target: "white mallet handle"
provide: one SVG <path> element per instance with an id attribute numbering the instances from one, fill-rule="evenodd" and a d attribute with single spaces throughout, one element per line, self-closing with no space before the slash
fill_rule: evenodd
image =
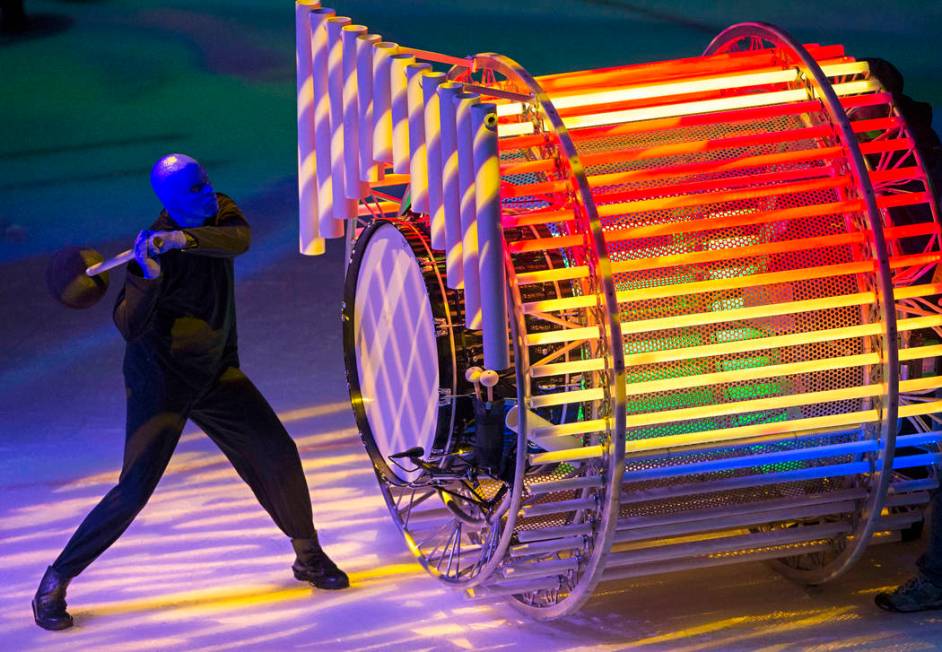
<path id="1" fill-rule="evenodd" d="M 87 268 L 85 274 L 90 277 L 96 275 L 127 263 L 134 259 L 134 252 L 132 248 L 119 254 L 112 258 L 93 265 Z M 163 245 L 162 239 L 158 237 L 151 238 L 151 246 L 159 250 Z"/>

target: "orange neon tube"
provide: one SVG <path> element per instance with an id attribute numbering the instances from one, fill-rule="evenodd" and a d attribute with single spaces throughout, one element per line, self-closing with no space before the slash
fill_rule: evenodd
<path id="1" fill-rule="evenodd" d="M 691 76 L 697 73 L 707 74 L 725 71 L 743 70 L 764 66 L 781 65 L 781 53 L 776 50 L 758 50 L 744 52 L 726 53 L 704 57 L 690 57 L 657 62 L 544 75 L 536 78 L 546 92 L 560 92 L 599 83 L 623 85 L 633 83 L 642 83 L 649 79 L 663 79 L 672 76 Z M 815 60 L 838 58 L 844 56 L 843 46 L 837 45 L 823 46 L 811 45 L 805 47 Z"/>
<path id="2" fill-rule="evenodd" d="M 648 269 L 657 269 L 730 260 L 814 249 L 866 243 L 870 234 L 868 230 L 848 233 L 791 240 L 781 240 L 731 249 L 714 249 L 646 258 L 633 258 L 629 260 L 620 260 L 612 263 L 612 272 L 635 272 Z M 559 247 L 575 246 L 566 242 L 581 244 L 583 235 L 552 238 L 536 238 L 513 243 L 509 246 L 511 251 L 537 251 L 552 248 L 547 241 L 558 241 Z M 887 240 L 906 238 L 922 235 L 929 235 L 936 232 L 935 224 L 927 222 L 903 227 L 894 227 L 886 230 Z M 605 234 L 605 242 L 616 242 L 629 239 L 623 235 L 624 231 L 610 231 Z M 533 245 L 532 249 L 514 246 L 524 244 Z"/>
<path id="3" fill-rule="evenodd" d="M 639 101 L 662 100 L 683 96 L 715 96 L 721 92 L 725 97 L 733 89 L 787 84 L 798 80 L 800 73 L 796 68 L 778 68 L 730 73 L 648 84 L 622 85 L 614 88 L 566 95 L 550 94 L 553 104 L 562 116 L 583 114 L 591 107 L 612 107 L 625 108 L 638 105 Z M 866 62 L 851 62 L 821 66 L 825 76 L 834 77 L 866 73 L 870 69 Z M 524 108 L 519 102 L 497 107 L 497 116 L 502 117 L 522 114 Z"/>
<path id="4" fill-rule="evenodd" d="M 612 233 L 611 240 L 643 238 L 698 232 L 756 225 L 837 214 L 862 211 L 865 206 L 863 200 L 851 199 L 842 201 L 814 205 L 764 211 L 724 217 L 707 218 L 680 222 L 672 222 L 657 224 L 648 224 L 622 229 Z"/>
<path id="5" fill-rule="evenodd" d="M 719 310 L 707 312 L 622 322 L 621 327 L 623 336 L 649 332 L 751 319 L 757 319 L 854 306 L 866 305 L 877 301 L 874 292 L 860 292 L 855 294 L 847 294 L 796 301 L 785 301 L 729 310 Z M 533 333 L 527 335 L 527 344 L 533 345 L 556 344 L 595 337 L 600 334 L 597 325 Z M 942 285 L 934 283 L 900 288 L 899 299 L 928 296 L 939 293 Z M 531 311 L 524 310 L 528 314 L 535 314 Z"/>
<path id="6" fill-rule="evenodd" d="M 678 128 L 753 121 L 777 117 L 819 112 L 822 108 L 819 102 L 811 100 L 789 104 L 764 106 L 732 110 L 720 113 L 696 114 L 587 128 L 571 133 L 571 138 L 576 142 L 597 138 L 605 138 L 642 133 L 657 132 Z M 503 138 L 500 143 L 502 151 L 542 146 L 551 134 L 536 134 L 509 137 Z"/>
<path id="7" fill-rule="evenodd" d="M 826 236 L 776 241 L 730 249 L 721 249 L 691 252 L 672 255 L 616 261 L 612 265 L 613 272 L 636 271 L 727 260 L 731 261 L 747 257 L 771 255 L 790 252 L 863 243 L 868 242 L 872 234 L 869 230 Z M 884 234 L 887 240 L 892 240 L 936 233 L 936 224 L 928 222 L 899 227 L 884 228 Z"/>
<path id="8" fill-rule="evenodd" d="M 716 161 L 706 161 L 586 176 L 591 187 L 599 187 L 641 181 L 663 180 L 690 175 L 810 161 L 828 161 L 844 158 L 844 149 L 838 146 L 789 151 Z M 502 195 L 506 197 L 527 196 L 567 192 L 571 182 L 566 179 L 528 184 L 506 184 Z M 862 143 L 860 147 L 862 154 L 874 154 L 905 150 L 914 147 L 913 140 L 898 138 Z M 651 189 L 655 192 L 663 192 L 663 189 Z M 724 185 L 729 180 L 723 179 Z"/>
<path id="9" fill-rule="evenodd" d="M 670 185 L 670 195 L 683 193 L 690 196 L 710 196 L 706 191 L 722 188 L 728 191 L 740 188 L 753 188 L 758 189 L 777 188 L 781 182 L 798 181 L 811 181 L 817 179 L 840 179 L 840 176 L 835 176 L 836 169 L 831 166 L 813 166 L 780 171 L 764 172 L 748 172 L 734 176 L 725 177 L 721 180 L 712 179 L 701 181 L 676 182 Z M 628 190 L 611 190 L 607 192 L 596 191 L 592 196 L 599 203 L 613 201 L 623 203 L 662 198 L 664 194 L 664 187 L 659 188 L 644 188 Z M 799 189 L 792 192 L 801 192 Z"/>
<path id="10" fill-rule="evenodd" d="M 503 220 L 505 228 L 571 221 L 575 216 L 570 208 L 548 211 L 538 211 L 517 215 L 504 215 Z M 783 220 L 806 216 L 825 215 L 834 212 L 863 210 L 863 204 L 858 200 L 848 200 L 844 202 L 837 202 L 793 209 L 781 209 Z M 929 193 L 917 192 L 891 195 L 878 195 L 877 202 L 879 208 L 889 208 L 928 203 Z M 701 222 L 718 223 L 720 218 L 708 220 L 694 220 L 687 222 L 673 222 L 657 225 L 649 225 L 638 227 L 630 227 L 626 230 L 643 229 L 657 229 L 661 234 L 686 232 L 687 225 L 696 225 Z M 765 223 L 764 216 L 772 215 L 776 211 L 763 211 L 750 214 L 749 217 L 756 217 L 756 222 L 745 221 L 741 223 L 730 222 L 727 226 Z M 797 212 L 793 215 L 788 211 L 806 209 L 822 209 L 822 212 L 805 215 Z M 708 225 L 691 228 L 692 231 L 705 230 Z M 531 278 L 526 274 L 521 274 L 520 278 Z M 768 221 L 777 221 L 775 218 Z"/>
<path id="11" fill-rule="evenodd" d="M 585 168 L 596 165 L 636 161 L 712 151 L 829 137 L 834 135 L 833 129 L 826 125 L 775 132 L 763 131 L 756 133 L 725 138 L 691 141 L 608 152 L 598 152 L 581 155 L 580 160 Z M 501 176 L 507 176 L 539 172 L 552 172 L 556 165 L 555 159 L 543 159 L 539 160 L 505 164 L 501 168 Z"/>
<path id="12" fill-rule="evenodd" d="M 848 185 L 850 180 L 845 176 L 813 181 L 803 181 L 762 188 L 752 188 L 744 190 L 707 193 L 648 199 L 598 206 L 599 217 L 608 217 L 685 207 L 727 202 L 841 187 Z M 581 246 L 584 241 L 584 235 L 580 235 L 527 239 L 508 243 L 509 250 L 513 253 L 527 252 Z M 610 241 L 618 241 L 618 231 L 606 232 L 606 238 Z M 695 256 L 702 252 L 679 255 L 680 256 Z M 614 271 L 624 271 L 622 268 Z"/>
<path id="13" fill-rule="evenodd" d="M 725 191 L 633 201 L 605 205 L 598 207 L 599 217 L 611 217 L 625 214 L 719 203 L 805 192 L 833 189 L 845 186 L 849 183 L 849 176 L 839 176 L 828 179 L 781 184 L 777 186 L 736 191 Z"/>
<path id="14" fill-rule="evenodd" d="M 552 95 L 551 99 L 564 119 L 654 107 L 728 98 L 732 96 L 745 97 L 760 89 L 765 92 L 794 90 L 794 84 L 798 79 L 797 69 L 777 69 L 755 70 L 728 76 L 715 76 L 679 79 L 660 84 L 625 87 L 601 87 L 579 94 L 566 96 Z M 864 74 L 867 69 L 866 64 L 857 62 L 823 66 L 822 69 L 829 78 L 840 76 L 840 72 L 855 69 L 857 74 Z M 512 123 L 512 117 L 520 113 L 522 106 L 507 105 L 503 111 L 504 120 Z"/>
<path id="15" fill-rule="evenodd" d="M 566 117 L 562 118 L 563 123 L 569 130 L 626 122 L 678 116 L 705 112 L 724 111 L 732 109 L 803 101 L 809 99 L 809 89 L 796 89 L 725 97 L 721 98 L 637 108 L 587 115 Z M 864 80 L 834 84 L 831 88 L 839 96 L 870 92 L 880 89 L 878 83 L 872 80 Z M 498 128 L 500 137 L 526 135 L 534 132 L 533 124 L 527 121 L 508 123 L 501 123 Z"/>

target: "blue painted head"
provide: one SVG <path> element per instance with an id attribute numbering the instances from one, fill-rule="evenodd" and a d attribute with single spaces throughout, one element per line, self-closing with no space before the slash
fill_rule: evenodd
<path id="1" fill-rule="evenodd" d="M 153 166 L 150 178 L 153 190 L 173 220 L 181 227 L 194 227 L 202 224 L 218 212 L 218 204 L 214 190 L 204 169 L 196 160 L 186 155 L 174 153 L 161 157 Z"/>

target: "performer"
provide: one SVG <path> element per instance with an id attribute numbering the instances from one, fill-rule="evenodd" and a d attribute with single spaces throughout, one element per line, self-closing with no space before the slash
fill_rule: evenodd
<path id="1" fill-rule="evenodd" d="M 891 592 L 875 595 L 875 603 L 884 610 L 899 612 L 913 612 L 942 608 L 942 490 L 937 489 L 933 496 L 929 513 L 929 528 L 927 549 L 917 562 L 918 574 Z M 892 93 L 895 103 L 910 129 L 918 151 L 923 160 L 936 196 L 937 205 L 942 205 L 942 145 L 938 136 L 932 128 L 932 108 L 930 104 L 917 101 L 903 94 L 904 77 L 891 63 L 882 59 L 868 59 L 872 74 L 878 78 L 886 89 Z M 894 219 L 902 223 L 908 223 L 906 214 L 894 213 Z M 937 269 L 933 282 L 939 282 L 940 270 Z"/>
<path id="2" fill-rule="evenodd" d="M 150 183 L 165 209 L 150 230 L 140 232 L 134 245 L 135 259 L 128 267 L 125 284 L 114 307 L 114 323 L 127 341 L 123 368 L 127 395 L 126 439 L 123 466 L 118 483 L 88 515 L 43 577 L 32 604 L 36 624 L 51 631 L 70 627 L 74 622 L 66 610 L 65 594 L 68 583 L 118 539 L 146 503 L 167 466 L 187 419 L 192 419 L 218 445 L 280 529 L 290 538 L 297 557 L 292 569 L 296 578 L 324 589 L 348 588 L 348 578 L 321 549 L 313 523 L 311 503 L 297 448 L 266 400 L 239 367 L 234 296 L 233 258 L 249 249 L 250 227 L 233 199 L 214 191 L 204 170 L 196 160 L 182 154 L 169 154 L 154 164 Z"/>

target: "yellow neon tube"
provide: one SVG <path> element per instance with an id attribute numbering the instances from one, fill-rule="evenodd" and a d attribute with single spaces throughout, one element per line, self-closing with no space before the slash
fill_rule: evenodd
<path id="1" fill-rule="evenodd" d="M 752 339 L 741 341 L 632 354 L 625 357 L 626 366 L 632 366 L 694 359 L 719 355 L 766 350 L 774 348 L 857 337 L 876 336 L 882 332 L 883 324 L 878 322 L 853 326 Z M 574 329 L 530 334 L 526 338 L 529 345 L 551 344 L 598 337 L 599 331 L 597 326 Z M 897 320 L 898 331 L 915 330 L 921 328 L 929 328 L 942 325 L 942 315 L 927 316 Z"/>
<path id="2" fill-rule="evenodd" d="M 876 409 L 857 412 L 766 424 L 754 424 L 746 426 L 693 433 L 689 433 L 645 440 L 626 441 L 626 453 L 635 453 L 663 449 L 670 449 L 693 445 L 731 441 L 759 436 L 773 436 L 796 432 L 820 430 L 844 426 L 877 422 L 881 418 Z M 936 413 L 942 411 L 942 400 L 929 402 L 901 405 L 898 409 L 898 417 L 908 417 Z"/>
<path id="3" fill-rule="evenodd" d="M 781 70 L 749 73 L 657 84 L 651 84 L 564 96 L 550 95 L 553 105 L 560 110 L 609 103 L 639 100 L 687 94 L 800 81 L 799 71 L 793 68 Z M 867 62 L 853 62 L 823 66 L 822 71 L 829 77 L 835 77 L 866 73 L 870 70 Z M 498 106 L 497 113 L 499 117 L 518 115 L 523 114 L 523 105 L 518 102 Z"/>
<path id="4" fill-rule="evenodd" d="M 731 371 L 696 375 L 670 379 L 628 384 L 629 395 L 640 394 L 712 384 L 764 378 L 767 370 L 773 375 L 787 375 L 795 373 L 803 373 L 877 363 L 876 353 L 863 355 L 839 357 Z M 605 360 L 600 358 L 531 366 L 529 370 L 530 377 L 537 378 L 599 371 L 605 369 Z M 918 347 L 899 349 L 899 360 L 903 361 L 942 356 L 942 345 L 931 345 Z"/>
<path id="5" fill-rule="evenodd" d="M 743 95 L 734 97 L 665 105 L 579 116 L 571 116 L 562 119 L 567 129 L 573 129 L 680 116 L 745 108 L 749 108 L 803 101 L 814 95 L 803 89 Z M 832 87 L 838 96 L 880 91 L 879 83 L 872 80 L 834 84 Z M 527 135 L 535 133 L 532 122 L 502 123 L 497 130 L 500 137 Z"/>
<path id="6" fill-rule="evenodd" d="M 663 351 L 658 351 L 626 355 L 626 367 L 661 362 L 686 360 L 735 353 L 765 350 L 774 348 L 857 337 L 876 336 L 881 334 L 884 326 L 881 322 L 854 326 L 768 337 L 756 339 Z M 942 325 L 942 315 L 929 316 L 897 320 L 897 327 L 899 331 L 913 330 Z"/>
<path id="7" fill-rule="evenodd" d="M 604 449 L 600 444 L 595 446 L 581 447 L 561 450 L 537 454 L 530 456 L 530 464 L 537 465 L 564 462 L 568 462 L 601 457 Z"/>
<path id="8" fill-rule="evenodd" d="M 616 296 L 618 302 L 622 303 L 717 291 L 807 280 L 836 276 L 874 272 L 875 264 L 873 260 L 777 272 L 772 272 L 743 276 L 619 291 Z M 582 266 L 517 275 L 517 282 L 521 285 L 538 282 L 551 282 L 560 280 L 586 278 L 589 270 Z M 595 306 L 597 301 L 595 295 L 533 302 L 525 304 L 540 312 L 546 312 Z M 930 253 L 895 257 L 890 259 L 890 269 L 896 269 L 939 262 L 942 256 L 938 251 Z M 547 273 L 547 277 L 537 276 Z"/>
<path id="9" fill-rule="evenodd" d="M 677 421 L 684 421 L 717 416 L 726 416 L 775 409 L 795 407 L 845 400 L 869 398 L 882 395 L 886 390 L 882 384 L 876 384 L 836 389 L 717 404 L 657 412 L 652 412 L 627 416 L 627 427 L 643 427 Z M 942 386 L 942 377 L 929 377 L 899 382 L 900 392 L 934 388 Z"/>
<path id="10" fill-rule="evenodd" d="M 874 422 L 880 420 L 876 409 L 810 418 L 751 425 L 674 435 L 644 440 L 627 440 L 626 445 L 626 453 L 679 448 L 692 445 L 725 442 L 760 436 L 771 436 L 797 432 L 818 430 Z"/>
<path id="11" fill-rule="evenodd" d="M 869 397 L 881 395 L 885 389 L 879 385 L 861 386 L 725 403 L 632 415 L 627 416 L 627 427 L 640 427 L 669 422 L 736 414 L 772 409 L 794 407 L 834 401 Z M 846 357 L 854 359 L 855 365 L 843 364 L 816 365 L 805 362 L 786 365 L 776 365 L 779 373 L 772 373 L 773 367 L 760 368 L 763 374 L 756 374 L 754 378 L 759 378 L 847 367 L 879 362 L 877 353 Z M 604 397 L 602 388 L 538 396 L 531 400 L 531 408 L 537 408 L 588 401 L 600 400 Z M 657 390 L 638 391 L 638 387 L 629 383 L 627 387 L 629 396 L 639 395 L 653 391 L 666 391 L 686 386 L 705 386 L 713 383 L 706 380 L 710 376 L 720 376 L 724 373 L 687 377 L 671 381 L 653 381 L 662 386 Z M 942 387 L 942 377 L 928 377 L 899 382 L 900 391 L 917 391 Z M 811 362 L 831 363 L 831 359 Z M 784 373 L 781 367 L 791 367 Z M 685 379 L 685 384 L 677 382 Z M 728 372 L 732 375 L 738 372 Z"/>
<path id="12" fill-rule="evenodd" d="M 529 371 L 531 377 L 536 378 L 558 375 L 581 373 L 601 370 L 605 368 L 605 360 L 600 358 L 590 359 L 566 362 L 537 365 L 532 366 Z"/>
<path id="13" fill-rule="evenodd" d="M 916 403 L 899 406 L 899 416 L 903 417 L 918 416 L 936 413 L 942 411 L 942 400 L 938 400 L 922 403 Z"/>

